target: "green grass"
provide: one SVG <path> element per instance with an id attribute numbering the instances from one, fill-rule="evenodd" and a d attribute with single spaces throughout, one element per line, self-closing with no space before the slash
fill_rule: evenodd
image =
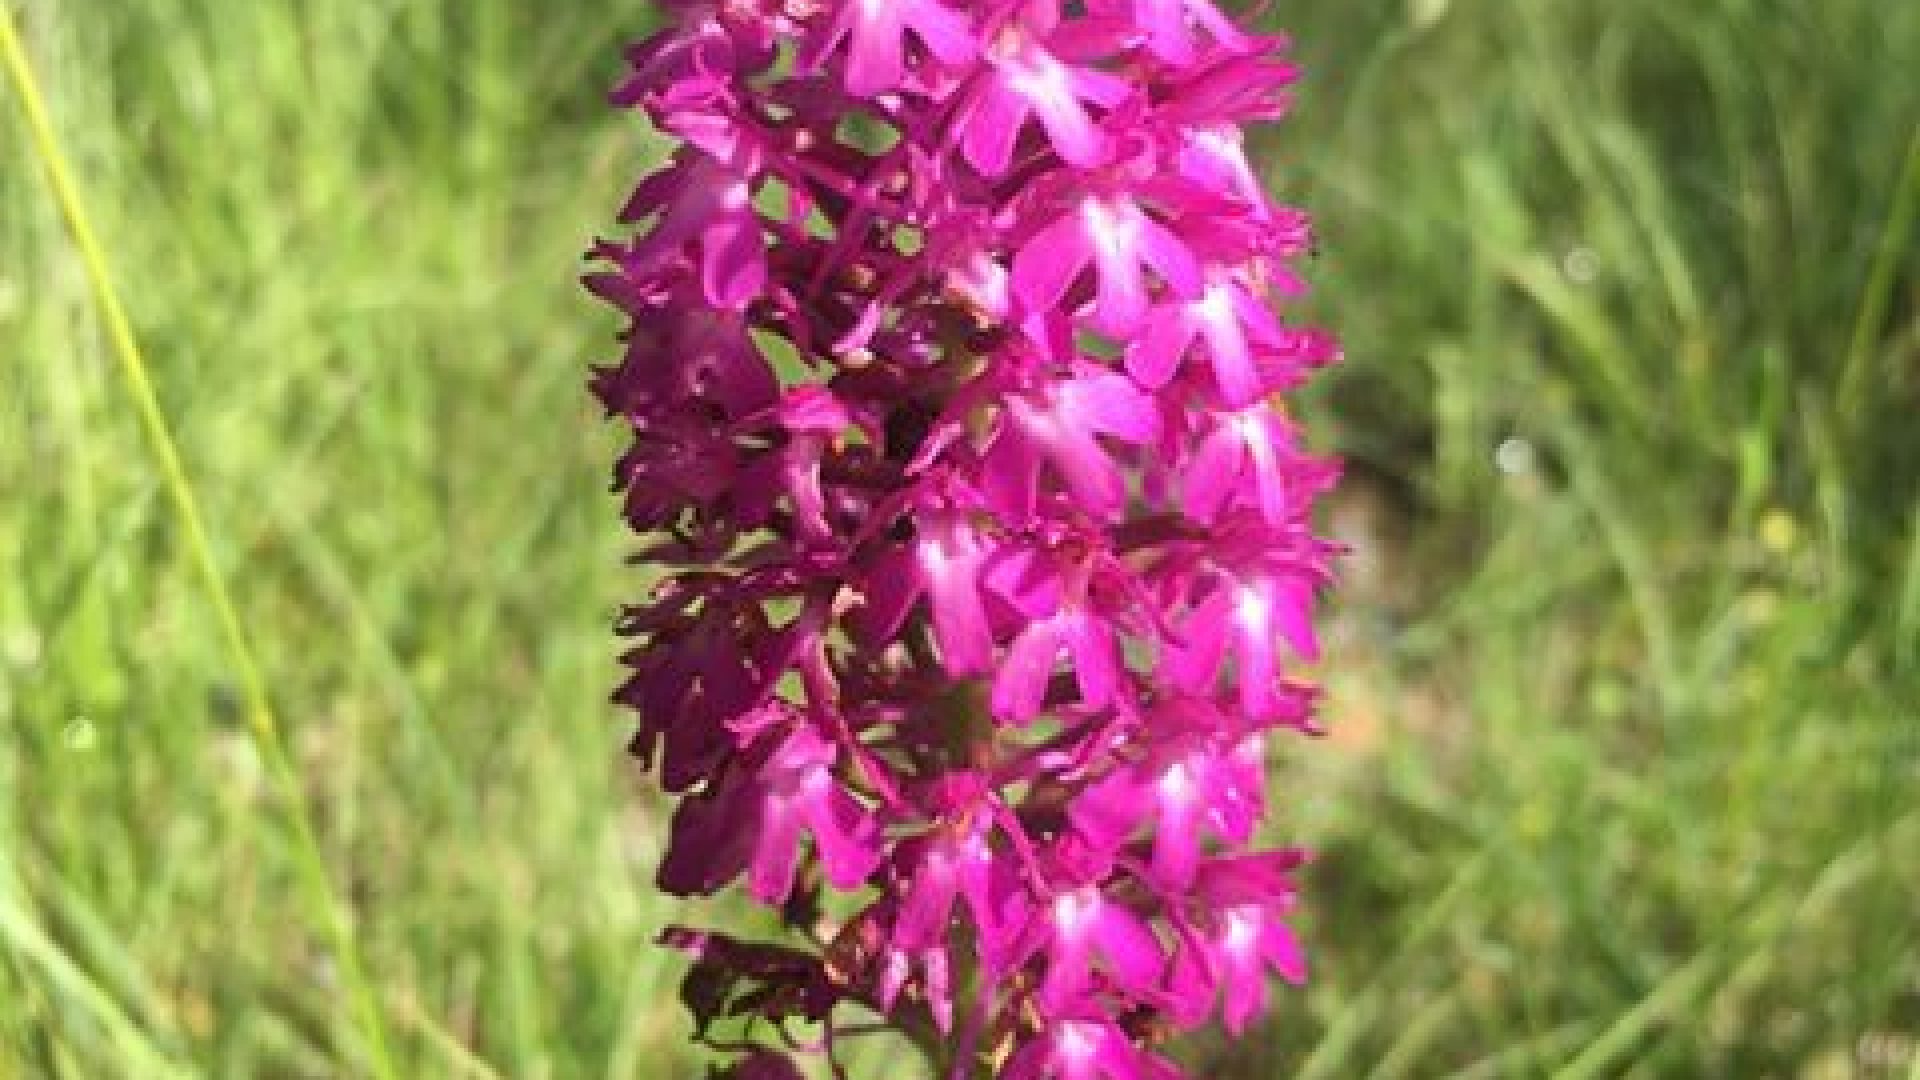
<path id="1" fill-rule="evenodd" d="M 1330 740 L 1293 748 L 1276 769 L 1280 833 L 1318 848 L 1308 915 L 1316 975 L 1244 1046 L 1197 1039 L 1183 1050 L 1215 1076 L 1905 1076 L 1920 1027 L 1920 142 L 1920 7 L 1880 1 L 1301 1 L 1279 10 L 1311 68 L 1295 120 L 1266 147 L 1276 183 L 1320 216 L 1317 313 L 1344 333 L 1351 357 L 1315 397 L 1315 423 L 1354 463 L 1334 524 L 1357 546 L 1332 633 Z M 603 482 L 615 445 L 580 386 L 612 326 L 572 285 L 578 254 L 659 148 L 598 102 L 647 6 L 461 3 L 11 0 L 208 525 L 214 556 L 266 678 L 298 790 L 281 789 L 249 726 L 247 694 L 10 89 L 0 115 L 0 1077 L 368 1075 L 377 1057 L 354 1011 L 323 898 L 302 884 L 304 820 L 346 910 L 400 1076 L 686 1076 L 674 963 L 647 944 L 673 910 L 650 893 L 657 807 L 620 758 L 609 613 L 638 582 Z"/>

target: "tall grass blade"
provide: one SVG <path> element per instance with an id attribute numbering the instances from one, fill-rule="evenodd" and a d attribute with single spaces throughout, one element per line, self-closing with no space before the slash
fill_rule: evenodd
<path id="1" fill-rule="evenodd" d="M 1893 291 L 1902 259 L 1912 252 L 1916 219 L 1920 212 L 1920 124 L 1911 133 L 1893 196 L 1866 283 L 1863 288 L 1841 376 L 1838 400 L 1842 417 L 1856 417 L 1869 391 L 1872 361 L 1876 355 L 1873 338 L 1880 332 Z"/>
<path id="2" fill-rule="evenodd" d="M 126 385 L 159 468 L 161 478 L 219 623 L 221 634 L 241 680 L 248 724 L 261 756 L 286 802 L 299 870 L 311 904 L 322 916 L 361 1027 L 370 1066 L 382 1080 L 396 1077 L 387 1051 L 383 1020 L 363 972 L 351 922 L 332 885 L 254 655 L 216 561 L 200 514 L 198 498 L 184 467 L 129 320 L 115 290 L 104 253 L 60 145 L 9 6 L 0 3 L 0 56 L 23 109 L 34 151 L 77 248 Z"/>

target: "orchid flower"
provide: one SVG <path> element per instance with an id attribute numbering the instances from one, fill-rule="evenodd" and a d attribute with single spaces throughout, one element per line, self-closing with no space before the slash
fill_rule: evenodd
<path id="1" fill-rule="evenodd" d="M 1268 196 L 1247 154 L 1243 126 L 1281 115 L 1294 73 L 1279 38 L 1250 30 L 1209 0 L 664 0 L 668 27 L 634 48 L 612 100 L 676 143 L 619 212 L 625 234 L 595 243 L 586 286 L 629 321 L 591 390 L 631 440 L 612 473 L 650 590 L 620 614 L 628 674 L 614 698 L 638 717 L 631 751 L 676 803 L 656 884 L 677 897 L 736 892 L 776 913 L 783 939 L 755 942 L 678 926 L 661 937 L 692 962 L 683 996 L 726 1078 L 788 1079 L 879 1020 L 925 1048 L 942 1080 L 1173 1080 L 1182 1074 L 1157 1043 L 1216 1017 L 1237 1035 L 1265 1009 L 1269 980 L 1305 977 L 1293 919 L 1300 851 L 1258 849 L 1267 758 L 1290 732 L 1313 731 L 1314 610 L 1336 549 L 1313 534 L 1313 506 L 1335 478 L 1281 400 L 1338 353 L 1331 337 L 1288 316 L 1310 235 L 1305 216 Z"/>

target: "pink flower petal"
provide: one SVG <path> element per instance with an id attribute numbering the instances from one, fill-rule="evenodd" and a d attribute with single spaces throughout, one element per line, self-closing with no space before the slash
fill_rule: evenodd
<path id="1" fill-rule="evenodd" d="M 1210 523 L 1227 504 L 1237 483 L 1243 457 L 1243 443 L 1238 433 L 1226 424 L 1209 433 L 1188 461 L 1182 480 L 1183 509 L 1188 516 L 1202 523 Z"/>
<path id="2" fill-rule="evenodd" d="M 1070 285 L 1087 265 L 1093 253 L 1083 224 L 1072 215 L 1065 215 L 1028 240 L 1014 257 L 1011 277 L 1014 294 L 1029 312 L 1043 313 L 1056 310 Z"/>
<path id="3" fill-rule="evenodd" d="M 1006 652 L 992 686 L 991 705 L 994 715 L 1001 720 L 1024 725 L 1040 713 L 1048 683 L 1057 663 L 1061 649 L 1059 626 L 1053 619 L 1033 623 L 1019 634 Z"/>

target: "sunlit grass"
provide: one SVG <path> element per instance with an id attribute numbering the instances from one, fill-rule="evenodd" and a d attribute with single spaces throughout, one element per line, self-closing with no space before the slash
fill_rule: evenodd
<path id="1" fill-rule="evenodd" d="M 1320 396 L 1319 425 L 1355 462 L 1337 526 L 1358 547 L 1335 623 L 1328 738 L 1276 763 L 1278 835 L 1305 835 L 1320 851 L 1309 914 L 1316 975 L 1248 1046 L 1189 1045 L 1215 1076 L 1898 1075 L 1920 1031 L 1920 556 L 1920 283 L 1909 160 L 1920 109 L 1920 6 L 1869 2 L 1300 2 L 1279 9 L 1310 67 L 1297 115 L 1267 146 L 1275 180 L 1321 218 L 1317 313 L 1343 331 L 1351 357 Z M 672 910 L 651 893 L 656 810 L 620 760 L 609 614 L 637 582 L 603 482 L 614 444 L 580 387 L 612 327 L 571 284 L 580 251 L 657 148 L 598 103 L 645 3 L 552 11 L 494 0 L 442 3 L 13 2 L 71 153 L 273 698 L 331 876 L 346 899 L 403 1076 L 685 1076 L 674 962 L 648 944 Z M 247 737 L 239 684 L 109 354 L 93 300 L 9 97 L 0 109 L 0 733 L 0 1075 L 146 1076 L 150 1059 L 213 1076 L 331 1076 L 358 1069 L 360 1037 L 299 873 L 284 806 Z"/>

